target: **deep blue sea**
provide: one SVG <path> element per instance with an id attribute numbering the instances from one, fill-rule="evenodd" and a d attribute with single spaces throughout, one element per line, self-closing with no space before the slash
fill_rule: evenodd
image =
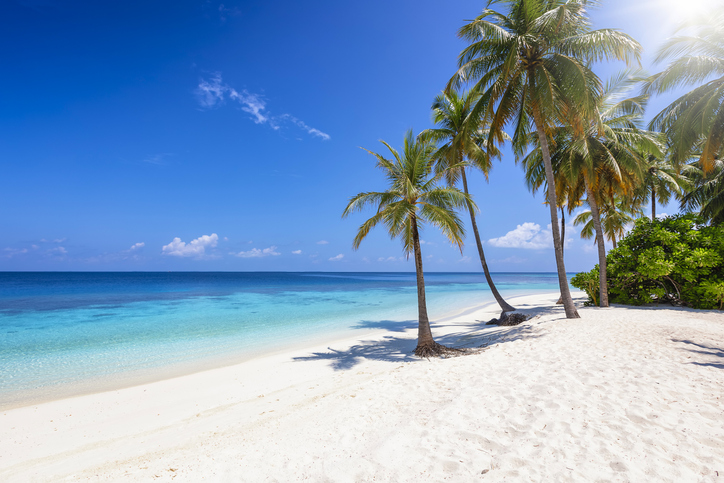
<path id="1" fill-rule="evenodd" d="M 173 367 L 195 368 L 221 361 L 237 361 L 322 338 L 343 337 L 357 331 L 377 329 L 392 322 L 417 320 L 415 273 L 286 273 L 282 272 L 238 273 L 221 272 L 211 273 L 187 272 L 158 273 L 6 272 L 0 275 L 0 408 L 21 404 L 24 400 L 50 398 L 50 394 L 73 394 L 65 389 L 103 382 L 107 388 L 132 383 L 132 375 L 149 374 Z M 432 320 L 465 309 L 494 301 L 481 273 L 426 273 L 428 312 Z M 505 297 L 559 289 L 555 273 L 498 273 L 493 276 L 499 290 Z"/>

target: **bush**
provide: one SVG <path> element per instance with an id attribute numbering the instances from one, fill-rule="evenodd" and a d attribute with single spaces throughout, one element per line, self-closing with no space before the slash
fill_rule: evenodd
<path id="1" fill-rule="evenodd" d="M 633 229 L 607 256 L 607 267 L 609 298 L 610 302 L 634 305 L 663 302 L 705 309 L 720 309 L 724 303 L 724 226 L 705 226 L 700 218 L 690 214 L 675 216 L 653 221 L 643 218 L 637 220 Z M 573 277 L 572 285 L 587 292 L 591 303 L 597 302 L 598 265 L 590 272 L 580 273 Z"/>

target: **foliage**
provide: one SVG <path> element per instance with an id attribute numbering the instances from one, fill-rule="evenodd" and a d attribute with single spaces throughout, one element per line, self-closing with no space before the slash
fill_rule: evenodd
<path id="1" fill-rule="evenodd" d="M 668 40 L 659 51 L 656 61 L 674 57 L 665 70 L 648 78 L 645 92 L 662 93 L 678 89 L 686 85 L 697 85 L 694 89 L 680 97 L 660 112 L 651 122 L 652 129 L 665 131 L 671 141 L 673 161 L 680 164 L 697 155 L 703 169 L 708 173 L 724 147 L 724 60 L 724 6 L 719 5 L 706 15 L 682 25 L 678 35 Z"/>
<path id="2" fill-rule="evenodd" d="M 599 302 L 598 298 L 599 294 L 599 266 L 597 265 L 589 272 L 581 272 L 572 277 L 571 284 L 575 287 L 585 291 L 589 298 L 585 305 L 599 306 Z"/>
<path id="3" fill-rule="evenodd" d="M 704 225 L 704 220 L 691 213 L 652 221 L 647 218 L 638 219 L 633 229 L 607 257 L 608 271 L 609 295 L 612 302 L 635 305 L 663 302 L 705 309 L 720 309 L 724 303 L 724 225 Z M 576 275 L 571 283 L 576 287 L 588 292 L 588 279 L 597 277 L 597 266 L 593 271 Z"/>

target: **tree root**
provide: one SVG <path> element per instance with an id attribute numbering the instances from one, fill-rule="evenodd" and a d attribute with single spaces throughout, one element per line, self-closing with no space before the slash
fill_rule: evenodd
<path id="1" fill-rule="evenodd" d="M 432 341 L 432 344 L 418 345 L 414 351 L 414 355 L 421 358 L 441 357 L 445 358 L 450 357 L 454 357 L 464 355 L 470 351 L 467 349 L 460 349 L 447 347 Z"/>

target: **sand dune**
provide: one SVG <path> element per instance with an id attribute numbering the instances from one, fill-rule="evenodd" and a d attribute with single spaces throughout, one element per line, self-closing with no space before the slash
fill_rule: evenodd
<path id="1" fill-rule="evenodd" d="M 671 308 L 580 308 L 581 319 L 565 320 L 560 306 L 552 306 L 558 295 L 517 298 L 514 304 L 536 317 L 517 327 L 497 328 L 480 325 L 496 315 L 494 306 L 437 322 L 432 329 L 438 340 L 449 345 L 488 346 L 478 353 L 452 359 L 416 360 L 410 356 L 416 332 L 408 324 L 390 325 L 368 340 L 349 340 L 251 361 L 238 365 L 145 385 L 6 411 L 0 417 L 0 480 L 5 481 L 642 481 L 724 481 L 724 314 Z"/>

